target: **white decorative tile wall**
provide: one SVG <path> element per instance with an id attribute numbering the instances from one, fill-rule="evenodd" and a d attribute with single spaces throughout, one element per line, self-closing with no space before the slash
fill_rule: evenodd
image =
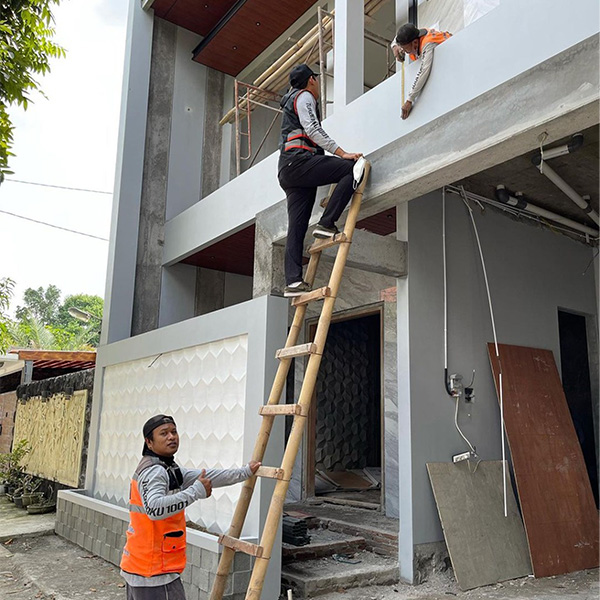
<path id="1" fill-rule="evenodd" d="M 242 335 L 163 354 L 156 361 L 154 356 L 107 367 L 104 375 L 94 496 L 105 501 L 125 505 L 128 497 L 129 482 L 140 458 L 143 442 L 141 430 L 144 422 L 153 415 L 161 413 L 172 415 L 176 422 L 180 435 L 180 449 L 176 457 L 178 464 L 190 468 L 229 468 L 242 466 L 250 458 L 242 456 L 243 444 L 247 362 L 247 335 Z M 214 532 L 225 532 L 228 528 L 240 491 L 239 485 L 216 489 L 210 498 L 193 504 L 188 510 L 187 517 Z"/>

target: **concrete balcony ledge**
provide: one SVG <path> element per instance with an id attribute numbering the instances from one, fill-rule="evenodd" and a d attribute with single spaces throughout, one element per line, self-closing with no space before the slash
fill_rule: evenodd
<path id="1" fill-rule="evenodd" d="M 597 89 L 597 78 L 591 75 L 598 62 L 597 53 L 591 64 L 583 64 L 575 51 L 581 44 L 594 45 L 599 29 L 599 4 L 593 0 L 585 0 L 570 7 L 567 20 L 564 3 L 557 0 L 535 0 L 525 3 L 514 0 L 504 0 L 501 5 L 446 42 L 436 50 L 435 64 L 429 81 L 408 120 L 401 121 L 401 73 L 393 76 L 326 119 L 324 126 L 348 151 L 362 151 L 373 159 L 372 179 L 365 193 L 365 213 L 376 211 L 369 207 L 374 198 L 404 183 L 396 174 L 411 170 L 415 163 L 411 149 L 416 144 L 427 161 L 413 169 L 415 177 L 423 169 L 440 171 L 461 157 L 461 153 L 472 154 L 473 143 L 485 143 L 462 135 L 460 124 L 470 125 L 471 130 L 487 132 L 490 139 L 517 134 L 531 128 L 526 119 L 516 119 L 529 108 L 523 104 L 502 106 L 494 102 L 493 94 L 500 91 L 505 98 L 515 91 L 515 84 L 527 73 L 535 75 L 536 87 L 545 91 L 539 101 L 543 102 L 546 94 L 583 92 L 584 100 Z M 251 223 L 257 214 L 282 201 L 284 196 L 276 177 L 278 155 L 275 153 L 168 222 L 165 228 L 164 265 L 171 265 Z M 406 67 L 406 88 L 410 88 L 418 67 L 415 63 Z M 518 52 L 508 53 L 508 31 L 511 39 L 519 39 L 523 42 Z M 508 124 L 499 132 L 496 125 L 490 127 L 490 117 L 496 120 L 505 116 Z M 469 115 L 469 107 L 476 99 L 484 109 Z M 567 89 L 563 78 L 551 66 L 567 74 L 573 88 Z M 560 32 L 560 35 L 532 35 L 533 31 Z M 455 124 L 450 137 L 444 132 L 448 124 Z M 563 53 L 573 59 L 560 61 Z M 560 104 L 551 106 L 553 111 L 560 111 Z M 515 123 L 522 128 L 508 131 Z M 385 168 L 379 168 L 380 160 L 386 163 Z M 576 78 L 580 69 L 584 77 Z M 423 187 L 411 191 L 422 193 Z M 568 107 L 562 106 L 563 113 L 568 112 Z"/>

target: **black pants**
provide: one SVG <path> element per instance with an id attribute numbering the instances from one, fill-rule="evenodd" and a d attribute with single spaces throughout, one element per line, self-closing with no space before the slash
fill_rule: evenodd
<path id="1" fill-rule="evenodd" d="M 185 594 L 181 580 L 179 578 L 166 585 L 154 587 L 132 587 L 127 584 L 127 600 L 185 600 Z"/>
<path id="2" fill-rule="evenodd" d="M 287 285 L 302 280 L 302 259 L 303 245 L 318 186 L 334 183 L 338 183 L 319 222 L 324 227 L 332 227 L 340 216 L 353 194 L 353 172 L 354 161 L 331 156 L 313 155 L 288 157 L 282 156 L 279 163 L 279 181 L 287 196 L 288 229 L 285 258 L 285 276 Z"/>

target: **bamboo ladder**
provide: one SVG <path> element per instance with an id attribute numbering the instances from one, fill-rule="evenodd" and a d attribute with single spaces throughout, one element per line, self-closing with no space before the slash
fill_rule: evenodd
<path id="1" fill-rule="evenodd" d="M 219 543 L 224 546 L 211 594 L 210 600 L 222 600 L 227 580 L 236 550 L 255 557 L 255 562 L 245 600 L 259 600 L 280 520 L 282 516 L 284 503 L 308 415 L 336 299 L 340 286 L 361 204 L 363 193 L 370 171 L 370 165 L 367 161 L 362 181 L 354 193 L 343 232 L 333 238 L 316 240 L 309 249 L 310 258 L 304 280 L 313 285 L 322 250 L 334 246 L 339 246 L 328 285 L 294 298 L 292 304 L 296 309 L 285 347 L 277 351 L 276 356 L 280 361 L 267 404 L 261 407 L 260 414 L 263 418 L 252 457 L 255 461 L 262 461 L 275 417 L 284 415 L 293 416 L 293 423 L 280 468 L 260 466 L 256 474 L 244 483 L 228 534 L 219 536 Z M 257 477 L 264 477 L 276 479 L 275 489 L 267 515 L 263 533 L 258 545 L 239 540 Z M 300 356 L 309 356 L 302 386 L 297 404 L 279 404 L 292 359 Z M 296 345 L 302 326 L 308 303 L 323 299 L 323 304 L 317 327 L 314 342 Z"/>

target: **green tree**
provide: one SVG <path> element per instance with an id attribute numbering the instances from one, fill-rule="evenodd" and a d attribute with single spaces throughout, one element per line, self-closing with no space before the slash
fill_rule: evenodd
<path id="1" fill-rule="evenodd" d="M 99 296 L 84 294 L 69 295 L 61 302 L 61 291 L 56 285 L 48 285 L 47 287 L 31 288 L 26 289 L 23 296 L 23 304 L 15 310 L 16 319 L 12 321 L 6 317 L 4 330 L 6 335 L 5 346 L 53 350 L 92 350 L 98 345 L 104 301 Z M 78 320 L 69 314 L 69 309 L 74 307 L 93 315 L 87 323 Z M 2 280 L 0 280 L 0 316 L 2 312 Z M 9 308 L 10 294 L 6 295 L 5 310 Z"/>
<path id="2" fill-rule="evenodd" d="M 10 301 L 13 294 L 14 282 L 9 278 L 5 277 L 0 279 L 0 353 L 4 353 L 10 345 L 11 341 L 10 329 L 11 322 L 6 313 L 8 310 L 10 305 Z"/>
<path id="3" fill-rule="evenodd" d="M 33 316 L 41 323 L 46 326 L 55 326 L 60 306 L 61 291 L 57 286 L 50 284 L 45 290 L 42 286 L 36 289 L 31 288 L 27 288 L 23 295 L 24 306 L 17 307 L 15 314 L 18 320 L 23 320 Z"/>
<path id="4" fill-rule="evenodd" d="M 26 109 L 31 101 L 30 93 L 37 90 L 41 92 L 38 81 L 33 76 L 44 75 L 50 71 L 50 59 L 64 57 L 66 51 L 52 41 L 55 31 L 51 7 L 59 4 L 60 0 L 3 0 L 0 4 L 0 184 L 4 179 L 5 175 L 13 173 L 9 170 L 9 163 L 13 141 L 13 127 L 8 111 L 8 106 L 17 105 Z"/>
<path id="5" fill-rule="evenodd" d="M 103 299 L 95 295 L 77 294 L 67 296 L 58 309 L 55 324 L 56 329 L 54 332 L 58 339 L 63 339 L 58 331 L 66 333 L 71 337 L 71 343 L 76 343 L 87 344 L 95 347 L 99 344 L 100 332 L 103 310 Z M 88 313 L 93 316 L 87 324 L 76 319 L 69 314 L 69 309 L 74 307 Z M 68 344 L 69 342 L 65 339 L 63 343 Z"/>

